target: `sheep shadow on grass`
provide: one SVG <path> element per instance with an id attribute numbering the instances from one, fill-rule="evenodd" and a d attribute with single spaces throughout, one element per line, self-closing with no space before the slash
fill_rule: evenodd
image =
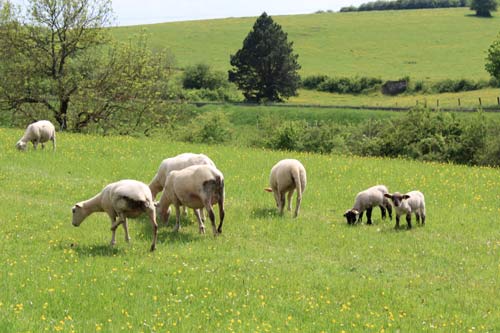
<path id="1" fill-rule="evenodd" d="M 60 247 L 63 250 L 70 248 L 77 254 L 82 257 L 110 257 L 118 255 L 122 252 L 122 249 L 118 247 L 114 247 L 109 244 L 87 245 L 80 245 L 72 243 L 71 244 L 65 245 L 61 244 Z"/>
<path id="2" fill-rule="evenodd" d="M 251 218 L 264 219 L 272 218 L 281 217 L 281 216 L 278 211 L 277 208 L 255 208 L 251 210 L 250 216 Z M 286 212 L 283 213 L 286 214 Z"/>
<path id="3" fill-rule="evenodd" d="M 198 223 L 195 216 L 192 214 L 185 216 L 181 213 L 180 225 L 181 229 L 177 232 L 172 232 L 176 222 L 175 213 L 170 216 L 168 226 L 157 217 L 158 231 L 157 243 L 160 244 L 166 242 L 173 242 L 186 243 L 197 239 L 190 230 L 188 231 L 188 226 L 196 225 L 196 234 L 198 234 Z M 151 224 L 147 218 L 141 218 L 136 221 L 142 226 L 142 229 L 136 237 L 139 237 L 144 240 L 152 241 L 153 234 Z M 206 234 L 211 233 L 210 221 L 205 221 Z"/>

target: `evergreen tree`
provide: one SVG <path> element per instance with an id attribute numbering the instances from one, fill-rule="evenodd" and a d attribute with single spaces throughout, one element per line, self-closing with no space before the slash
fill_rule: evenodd
<path id="1" fill-rule="evenodd" d="M 470 7 L 471 10 L 475 10 L 476 12 L 476 16 L 487 17 L 491 17 L 491 11 L 496 11 L 497 9 L 497 0 L 471 0 Z"/>
<path id="2" fill-rule="evenodd" d="M 264 12 L 256 21 L 253 28 L 244 40 L 242 49 L 238 50 L 235 55 L 231 55 L 230 62 L 233 67 L 229 72 L 229 80 L 235 83 L 243 93 L 247 101 L 259 102 L 263 100 L 272 101 L 280 101 L 296 94 L 301 79 L 298 73 L 300 66 L 297 61 L 298 56 L 293 53 L 293 42 L 288 42 L 287 35 L 282 29 L 280 25 L 274 22 L 272 18 Z"/>

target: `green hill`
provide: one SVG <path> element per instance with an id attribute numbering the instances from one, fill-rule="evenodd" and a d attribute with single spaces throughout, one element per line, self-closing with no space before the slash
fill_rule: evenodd
<path id="1" fill-rule="evenodd" d="M 457 9 L 445 9 L 343 13 L 330 13 L 273 17 L 289 35 L 289 39 L 294 42 L 295 50 L 299 55 L 299 61 L 302 66 L 301 75 L 319 74 L 352 76 L 357 75 L 380 77 L 384 79 L 394 79 L 408 75 L 413 79 L 434 80 L 453 78 L 487 79 L 489 75 L 484 69 L 485 52 L 500 30 L 500 17 L 485 19 L 473 17 L 470 10 L 463 8 Z M 212 65 L 215 69 L 224 70 L 229 69 L 229 56 L 241 47 L 243 39 L 251 29 L 256 18 L 232 18 L 213 20 L 179 22 L 140 26 L 114 28 L 113 33 L 117 38 L 124 39 L 144 28 L 151 34 L 151 43 L 154 48 L 168 48 L 174 53 L 178 66 L 182 67 L 201 62 Z"/>

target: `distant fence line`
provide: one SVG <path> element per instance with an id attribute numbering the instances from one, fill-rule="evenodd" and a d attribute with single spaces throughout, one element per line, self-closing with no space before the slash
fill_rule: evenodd
<path id="1" fill-rule="evenodd" d="M 266 103 L 260 104 L 256 103 L 236 102 L 188 102 L 186 103 L 200 107 L 207 105 L 225 105 L 246 106 L 253 107 L 264 106 L 288 108 L 311 108 L 334 109 L 352 109 L 382 111 L 393 111 L 397 112 L 413 110 L 417 106 L 423 106 L 435 111 L 456 112 L 474 112 L 480 109 L 486 112 L 500 112 L 500 103 L 497 105 L 482 106 L 480 100 L 480 105 L 473 107 L 439 107 L 439 100 L 436 101 L 436 106 L 432 106 L 425 100 L 422 104 L 417 100 L 415 106 L 399 107 L 379 106 L 362 106 L 342 105 L 296 104 L 272 103 Z"/>

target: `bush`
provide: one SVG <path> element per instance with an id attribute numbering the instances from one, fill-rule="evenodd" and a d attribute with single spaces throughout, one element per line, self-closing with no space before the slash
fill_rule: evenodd
<path id="1" fill-rule="evenodd" d="M 356 77 L 352 78 L 344 77 L 340 77 L 338 78 L 329 78 L 318 85 L 318 90 L 323 91 L 334 93 L 345 94 L 358 94 L 374 88 L 378 86 L 382 83 L 382 80 L 377 78 L 363 77 Z"/>
<path id="2" fill-rule="evenodd" d="M 183 127 L 183 131 L 187 129 L 187 133 L 182 137 L 186 141 L 194 143 L 221 144 L 230 141 L 232 137 L 232 132 L 231 128 L 232 126 L 227 117 L 226 114 L 220 111 L 210 112 L 204 113 L 192 120 L 190 125 Z"/>
<path id="3" fill-rule="evenodd" d="M 306 89 L 314 90 L 318 89 L 318 86 L 327 80 L 328 80 L 328 76 L 326 75 L 314 75 L 304 78 L 302 81 L 302 87 Z"/>
<path id="4" fill-rule="evenodd" d="M 219 88 L 223 88 L 227 87 L 229 83 L 227 77 L 225 73 L 220 71 L 212 71 L 209 65 L 200 63 L 193 66 L 187 67 L 184 72 L 182 78 L 182 84 L 185 89 L 205 89 L 214 90 Z"/>

